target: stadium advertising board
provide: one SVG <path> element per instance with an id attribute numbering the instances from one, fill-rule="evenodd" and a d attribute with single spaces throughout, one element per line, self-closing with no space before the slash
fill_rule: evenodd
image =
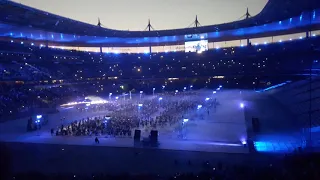
<path id="1" fill-rule="evenodd" d="M 185 52 L 198 52 L 207 51 L 208 49 L 208 41 L 206 40 L 202 40 L 200 41 L 195 41 L 185 42 Z"/>

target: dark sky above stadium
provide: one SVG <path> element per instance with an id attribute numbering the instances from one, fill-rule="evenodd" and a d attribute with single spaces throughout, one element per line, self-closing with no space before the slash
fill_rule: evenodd
<path id="1" fill-rule="evenodd" d="M 124 30 L 144 30 L 150 17 L 151 23 L 156 30 L 188 27 L 194 20 L 196 15 L 198 15 L 199 22 L 203 25 L 207 25 L 228 22 L 238 20 L 246 11 L 247 6 L 252 16 L 260 12 L 267 2 L 269 0 L 14 0 L 14 1 L 43 10 L 56 14 L 92 24 L 97 24 L 98 18 L 99 16 L 102 24 L 108 28 Z"/>

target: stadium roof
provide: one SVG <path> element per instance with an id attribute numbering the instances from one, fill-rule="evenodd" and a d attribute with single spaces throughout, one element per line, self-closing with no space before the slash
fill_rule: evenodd
<path id="1" fill-rule="evenodd" d="M 73 34 L 87 36 L 125 37 L 154 37 L 180 35 L 195 34 L 217 31 L 221 31 L 254 26 L 260 25 L 272 22 L 289 18 L 293 16 L 299 16 L 302 12 L 320 8 L 320 0 L 269 0 L 268 2 L 261 12 L 257 15 L 248 19 L 222 24 L 190 28 L 153 31 L 124 31 L 104 28 L 63 17 L 56 15 L 30 7 L 10 1 L 0 1 L 0 23 L 13 25 L 30 27 L 47 31 L 68 34 Z"/>

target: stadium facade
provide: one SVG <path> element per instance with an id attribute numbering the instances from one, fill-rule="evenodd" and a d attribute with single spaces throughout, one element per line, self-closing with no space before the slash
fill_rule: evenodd
<path id="1" fill-rule="evenodd" d="M 320 35 L 320 3 L 315 0 L 309 0 L 306 2 L 295 0 L 286 0 L 280 1 L 270 0 L 259 14 L 253 17 L 248 16 L 243 20 L 222 24 L 198 27 L 179 29 L 152 31 L 124 31 L 109 29 L 80 22 L 29 7 L 9 1 L 4 1 L 0 2 L 1 9 L 0 30 L 0 36 L 2 41 L 21 42 L 31 44 L 36 46 L 77 50 L 86 51 L 112 53 L 148 53 L 186 51 L 199 51 L 199 45 L 203 47 L 202 51 L 228 47 L 247 46 L 249 42 L 253 45 L 274 43 L 306 38 L 314 36 Z"/>

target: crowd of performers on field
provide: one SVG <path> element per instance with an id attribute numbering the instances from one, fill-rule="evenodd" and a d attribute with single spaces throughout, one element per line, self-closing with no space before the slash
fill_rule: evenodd
<path id="1" fill-rule="evenodd" d="M 51 129 L 51 134 L 58 136 L 94 136 L 105 135 L 113 137 L 131 137 L 134 129 L 138 129 L 151 128 L 155 129 L 175 125 L 182 122 L 186 113 L 197 109 L 199 104 L 203 105 L 203 109 L 209 113 L 208 109 L 212 106 L 216 107 L 218 103 L 217 103 L 216 99 L 212 98 L 210 100 L 206 101 L 198 94 L 194 92 L 187 92 L 180 95 L 172 94 L 167 94 L 163 95 L 161 100 L 158 99 L 159 96 L 151 99 L 144 100 L 138 103 L 132 103 L 129 99 L 124 103 L 113 102 L 113 104 L 102 105 L 93 107 L 94 111 L 101 110 L 107 110 L 111 112 L 105 116 L 93 117 L 75 121 L 67 125 L 61 125 L 55 129 Z"/>

